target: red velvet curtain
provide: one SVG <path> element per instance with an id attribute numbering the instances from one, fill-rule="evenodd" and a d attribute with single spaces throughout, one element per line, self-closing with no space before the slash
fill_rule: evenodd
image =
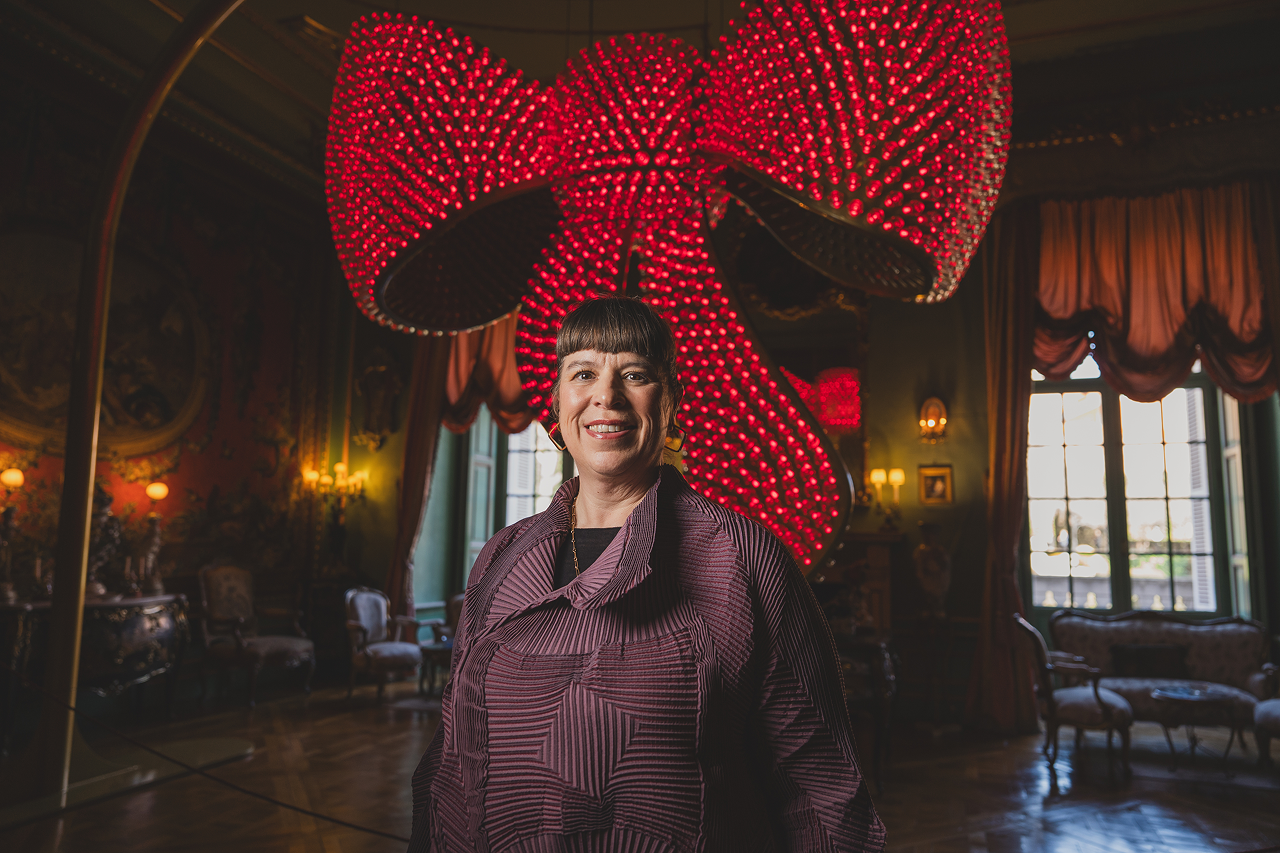
<path id="1" fill-rule="evenodd" d="M 526 406 L 515 357 L 515 336 L 518 314 L 514 313 L 483 329 L 450 336 L 424 337 L 417 339 L 411 376 L 406 442 L 397 514 L 398 525 L 392 563 L 386 585 L 393 613 L 414 616 L 412 560 L 430 488 L 441 424 L 458 434 L 466 431 L 475 420 L 481 404 L 486 404 L 499 428 L 510 434 L 524 430 L 534 418 L 534 412 Z"/>
<path id="2" fill-rule="evenodd" d="M 1157 401 L 1185 381 L 1197 357 L 1218 385 L 1240 401 L 1256 402 L 1276 391 L 1271 325 L 1264 283 L 1275 284 L 1275 277 L 1262 275 L 1260 244 L 1276 238 L 1268 221 L 1268 187 L 1261 183 L 1239 182 L 1217 187 L 1182 189 L 1152 197 L 1042 202 L 1035 366 L 1050 379 L 1064 379 L 1091 350 L 1107 383 L 1134 400 Z"/>
<path id="3" fill-rule="evenodd" d="M 986 487 L 988 544 L 979 638 L 974 658 L 967 700 L 967 716 L 973 726 L 1008 733 L 1038 732 L 1038 718 L 1034 698 L 1030 651 L 1015 633 L 1012 614 L 1024 612 L 1017 579 L 1021 553 L 1021 534 L 1026 505 L 1026 457 L 1034 324 L 1032 305 L 1039 269 L 1040 224 L 1036 202 L 1028 202 L 1008 208 L 992 220 L 982 244 L 981 267 L 984 292 L 984 305 L 989 469 Z"/>
<path id="4" fill-rule="evenodd" d="M 439 428 L 445 406 L 445 391 L 452 341 L 449 337 L 426 336 L 416 339 L 411 373 L 405 450 L 397 510 L 397 531 L 392 562 L 385 586 L 393 615 L 415 616 L 412 586 L 412 558 L 430 487 L 438 442 Z"/>
<path id="5" fill-rule="evenodd" d="M 464 433 L 476 419 L 481 403 L 486 404 L 496 424 L 507 434 L 522 432 L 533 421 L 534 413 L 525 403 L 524 393 L 515 358 L 515 338 L 519 314 L 514 312 L 501 320 L 481 330 L 456 335 L 452 340 L 446 390 L 449 405 L 444 414 L 443 423 L 454 433 Z"/>

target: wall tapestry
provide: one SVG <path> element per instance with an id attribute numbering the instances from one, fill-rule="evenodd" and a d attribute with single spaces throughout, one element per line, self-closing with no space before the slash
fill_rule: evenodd
<path id="1" fill-rule="evenodd" d="M 182 277 L 128 250 L 117 251 L 112 296 L 112 317 L 106 352 L 100 426 L 100 454 L 128 457 L 154 452 L 175 442 L 199 414 L 207 393 L 210 350 L 209 332 Z M 22 448 L 60 454 L 65 436 L 71 353 L 82 250 L 80 242 L 54 232 L 23 230 L 0 234 L 0 382 L 0 441 Z"/>

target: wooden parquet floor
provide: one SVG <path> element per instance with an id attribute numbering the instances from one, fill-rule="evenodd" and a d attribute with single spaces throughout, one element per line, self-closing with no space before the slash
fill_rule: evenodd
<path id="1" fill-rule="evenodd" d="M 1280 771 L 1260 772 L 1254 766 L 1255 752 L 1227 761 L 1201 757 L 1171 773 L 1167 748 L 1159 726 L 1136 728 L 1133 780 L 1109 777 L 1102 738 L 1094 733 L 1078 754 L 1064 736 L 1055 785 L 1039 753 L 1039 737 L 979 741 L 960 733 L 939 737 L 908 727 L 898 733 L 884 793 L 876 799 L 895 853 L 1183 853 L 1203 851 L 1242 853 L 1280 845 Z M 317 691 L 310 700 L 288 699 L 131 733 L 150 744 L 195 737 L 244 737 L 256 744 L 253 757 L 213 769 L 214 774 L 258 792 L 352 822 L 407 836 L 411 810 L 409 779 L 433 731 L 436 717 L 376 704 L 369 686 L 348 703 L 339 689 Z M 405 845 L 292 812 L 189 775 L 0 833 L 0 850 L 11 853 L 113 853 L 153 851 L 205 853 L 400 853 Z M 1201 733 L 1208 748 L 1220 754 L 1227 738 L 1211 731 Z M 412 694 L 413 684 L 391 685 L 389 700 Z"/>

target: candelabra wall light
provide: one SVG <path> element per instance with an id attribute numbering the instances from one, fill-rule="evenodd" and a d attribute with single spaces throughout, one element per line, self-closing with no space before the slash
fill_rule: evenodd
<path id="1" fill-rule="evenodd" d="M 347 464 L 339 462 L 333 465 L 333 474 L 323 473 L 314 469 L 303 470 L 302 479 L 304 487 L 324 497 L 354 498 L 363 497 L 364 488 L 369 479 L 366 471 L 349 472 Z"/>
<path id="2" fill-rule="evenodd" d="M 945 439 L 947 424 L 948 424 L 947 411 L 945 404 L 938 397 L 930 397 L 922 405 L 919 417 L 919 424 L 922 442 L 927 442 L 933 444 Z"/>

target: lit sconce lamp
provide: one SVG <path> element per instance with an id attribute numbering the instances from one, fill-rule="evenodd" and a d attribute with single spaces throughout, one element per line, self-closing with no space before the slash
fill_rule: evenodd
<path id="1" fill-rule="evenodd" d="M 20 488 L 24 485 L 25 481 L 24 473 L 19 468 L 8 468 L 0 473 L 0 485 L 3 485 L 10 492 L 15 489 Z"/>
<path id="2" fill-rule="evenodd" d="M 338 462 L 333 465 L 334 474 L 322 473 L 311 468 L 302 472 L 303 485 L 324 495 L 334 495 L 345 498 L 362 496 L 364 487 L 368 480 L 367 472 L 363 471 L 349 472 L 348 466 L 344 463 Z"/>
<path id="3" fill-rule="evenodd" d="M 897 468 L 887 470 L 878 468 L 870 470 L 869 477 L 870 483 L 875 487 L 877 499 L 876 511 L 883 516 L 885 520 L 881 532 L 893 532 L 897 530 L 894 520 L 899 516 L 899 508 L 900 488 L 905 482 L 905 473 L 903 469 Z M 887 507 L 883 504 L 882 493 L 882 487 L 887 483 L 893 487 L 893 500 L 891 505 Z"/>
<path id="4" fill-rule="evenodd" d="M 146 486 L 145 493 L 151 502 L 151 515 L 156 515 L 155 509 L 157 502 L 164 500 L 169 495 L 169 488 L 164 482 L 152 482 Z"/>
<path id="5" fill-rule="evenodd" d="M 876 497 L 877 503 L 882 503 L 882 486 L 886 484 L 887 480 L 887 473 L 885 469 L 878 468 L 870 470 L 869 478 L 876 491 Z"/>
<path id="6" fill-rule="evenodd" d="M 888 471 L 888 481 L 893 489 L 893 503 L 895 507 L 900 504 L 900 487 L 905 484 L 905 474 L 904 469 L 895 468 Z"/>
<path id="7" fill-rule="evenodd" d="M 938 397 L 930 397 L 922 405 L 919 417 L 919 424 L 921 432 L 921 440 L 934 444 L 945 438 L 946 427 L 948 422 L 946 406 Z"/>

